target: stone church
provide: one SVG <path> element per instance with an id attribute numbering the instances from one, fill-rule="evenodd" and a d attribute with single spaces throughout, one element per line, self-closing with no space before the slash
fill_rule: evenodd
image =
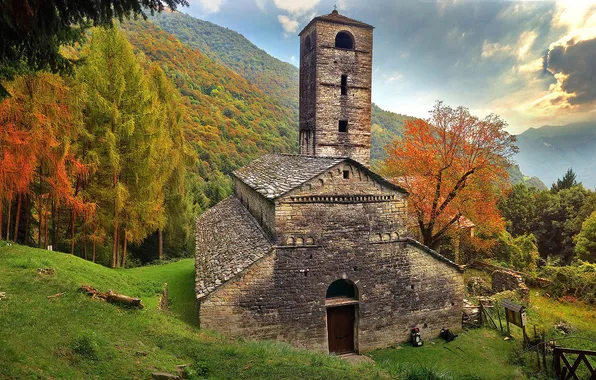
<path id="1" fill-rule="evenodd" d="M 196 227 L 196 293 L 201 328 L 217 330 L 231 336 L 282 340 L 294 346 L 329 353 L 363 352 L 406 341 L 412 327 L 420 327 L 423 337 L 437 336 L 443 327 L 458 329 L 461 325 L 463 294 L 462 268 L 406 235 L 408 193 L 370 170 L 371 95 L 373 27 L 334 12 L 328 15 L 316 17 L 300 33 L 300 155 L 268 154 L 234 172 L 234 194 L 199 216 Z"/>

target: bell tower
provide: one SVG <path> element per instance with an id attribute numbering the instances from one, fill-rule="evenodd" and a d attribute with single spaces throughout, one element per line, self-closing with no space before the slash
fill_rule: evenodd
<path id="1" fill-rule="evenodd" d="M 299 103 L 300 154 L 311 156 L 340 157 L 349 157 L 367 166 L 370 160 L 371 98 L 373 31 L 373 26 L 345 17 L 334 10 L 331 14 L 315 17 L 300 33 L 300 86 Z"/>

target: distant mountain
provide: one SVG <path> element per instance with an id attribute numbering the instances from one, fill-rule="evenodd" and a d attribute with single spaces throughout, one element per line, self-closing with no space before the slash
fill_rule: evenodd
<path id="1" fill-rule="evenodd" d="M 539 128 L 531 128 L 519 135 L 517 144 L 520 149 L 516 159 L 522 171 L 526 174 L 539 177 L 548 186 L 563 176 L 567 169 L 572 168 L 577 175 L 577 180 L 581 182 L 587 187 L 592 188 L 596 187 L 596 121 L 586 123 L 577 123 L 560 126 L 546 126 Z"/>
<path id="2" fill-rule="evenodd" d="M 212 65 L 223 65 L 234 71 L 256 86 L 265 94 L 271 96 L 264 100 L 272 104 L 266 108 L 274 107 L 281 114 L 292 117 L 294 126 L 297 126 L 298 116 L 298 102 L 299 70 L 294 66 L 271 56 L 237 32 L 206 21 L 200 20 L 179 12 L 164 12 L 150 18 L 159 27 L 175 36 L 186 45 L 197 50 L 212 60 Z M 412 117 L 383 110 L 374 103 L 372 109 L 371 144 L 371 161 L 374 165 L 385 158 L 385 147 L 395 139 L 403 136 L 403 123 Z M 526 177 L 516 168 L 511 168 L 510 173 L 513 183 L 523 182 L 540 188 L 544 186 L 539 180 Z M 287 139 L 285 146 L 296 148 L 296 134 L 287 132 L 285 124 L 279 138 Z M 151 46 L 147 44 L 143 51 L 150 50 Z M 200 75 L 196 82 L 203 82 Z M 167 66 L 167 61 L 162 62 Z"/>
<path id="3" fill-rule="evenodd" d="M 299 71 L 295 66 L 272 57 L 239 33 L 206 21 L 201 20 L 180 12 L 163 12 L 150 18 L 153 22 L 166 31 L 174 35 L 182 42 L 206 55 L 213 60 L 227 66 L 255 85 L 265 93 L 280 100 L 280 103 L 293 110 L 297 119 L 298 115 L 298 91 Z"/>
<path id="4" fill-rule="evenodd" d="M 232 69 L 254 84 L 262 91 L 278 101 L 281 107 L 285 107 L 294 113 L 296 124 L 298 120 L 298 106 L 299 72 L 298 68 L 288 63 L 279 60 L 271 56 L 240 34 L 230 29 L 177 12 L 164 12 L 150 18 L 153 22 L 191 47 L 200 51 L 215 61 Z M 396 136 L 401 135 L 403 128 L 403 121 L 409 117 L 382 110 L 379 106 L 373 105 L 372 116 L 371 154 L 374 161 L 384 158 L 384 148 Z"/>
<path id="5" fill-rule="evenodd" d="M 227 174 L 263 154 L 273 152 L 293 152 L 297 150 L 298 133 L 294 115 L 288 108 L 281 107 L 276 101 L 234 71 L 181 42 L 175 37 L 150 22 L 129 21 L 122 24 L 122 28 L 137 53 L 142 53 L 146 60 L 158 63 L 184 98 L 180 107 L 185 107 L 186 135 L 199 154 L 199 174 L 207 181 L 219 179 L 222 173 Z M 206 194 L 207 197 L 215 199 L 219 196 Z"/>

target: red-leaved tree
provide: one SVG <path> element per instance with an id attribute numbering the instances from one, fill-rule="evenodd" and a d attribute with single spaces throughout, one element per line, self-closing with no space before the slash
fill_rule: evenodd
<path id="1" fill-rule="evenodd" d="M 406 121 L 403 139 L 398 139 L 387 147 L 388 158 L 384 161 L 382 169 L 384 175 L 395 179 L 398 184 L 410 192 L 409 203 L 410 214 L 415 216 L 423 244 L 435 249 L 447 235 L 455 229 L 462 216 L 471 220 L 478 226 L 493 231 L 504 227 L 496 205 L 501 193 L 508 185 L 508 175 L 506 170 L 510 163 L 510 159 L 517 151 L 515 144 L 516 138 L 505 131 L 506 122 L 496 115 L 492 114 L 484 118 L 473 116 L 466 107 L 451 108 L 438 101 L 432 110 L 428 120 L 415 119 Z"/>

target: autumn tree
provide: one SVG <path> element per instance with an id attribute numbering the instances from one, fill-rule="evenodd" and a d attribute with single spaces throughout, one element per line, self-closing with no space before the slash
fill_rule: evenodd
<path id="1" fill-rule="evenodd" d="M 406 121 L 403 139 L 394 141 L 387 149 L 388 157 L 383 163 L 382 170 L 387 177 L 393 178 L 410 193 L 409 204 L 411 212 L 415 217 L 423 244 L 435 249 L 449 232 L 454 229 L 463 215 L 478 225 L 494 231 L 502 228 L 502 222 L 496 204 L 506 186 L 508 176 L 506 170 L 512 157 L 517 151 L 515 137 L 505 132 L 506 122 L 494 114 L 481 118 L 471 115 L 468 109 L 464 107 L 453 108 L 446 106 L 441 102 L 437 102 L 432 111 L 428 120 L 415 119 Z"/>
<path id="2" fill-rule="evenodd" d="M 49 224 L 55 229 L 55 210 L 62 205 L 71 209 L 77 214 L 87 218 L 94 212 L 94 204 L 81 198 L 73 188 L 73 183 L 79 178 L 86 175 L 88 169 L 75 155 L 71 142 L 76 139 L 81 129 L 79 101 L 77 94 L 63 79 L 55 75 L 45 73 L 37 75 L 31 74 L 20 76 L 8 85 L 13 94 L 12 98 L 0 102 L 0 184 L 0 204 L 7 203 L 8 217 L 6 238 L 18 237 L 20 217 L 21 212 L 34 212 L 38 222 L 38 246 L 43 241 L 46 246 L 49 241 Z M 23 199 L 29 199 L 32 195 L 35 199 L 35 210 L 24 209 Z M 17 203 L 13 230 L 10 214 L 15 197 Z M 52 244 L 56 243 L 52 237 Z"/>
<path id="3" fill-rule="evenodd" d="M 88 139 L 86 143 L 97 158 L 97 169 L 90 182 L 88 192 L 93 199 L 98 199 L 101 205 L 98 219 L 112 234 L 112 267 L 118 266 L 125 254 L 126 241 L 138 242 L 147 235 L 149 228 L 146 223 L 154 223 L 150 210 L 160 207 L 151 198 L 153 193 L 151 189 L 154 173 L 150 165 L 152 154 L 152 136 L 155 132 L 156 100 L 149 90 L 144 71 L 133 53 L 130 45 L 118 28 L 95 28 L 88 51 L 85 56 L 87 62 L 80 70 L 78 78 L 83 83 L 87 96 L 85 125 Z M 122 256 L 118 253 L 122 247 Z"/>

